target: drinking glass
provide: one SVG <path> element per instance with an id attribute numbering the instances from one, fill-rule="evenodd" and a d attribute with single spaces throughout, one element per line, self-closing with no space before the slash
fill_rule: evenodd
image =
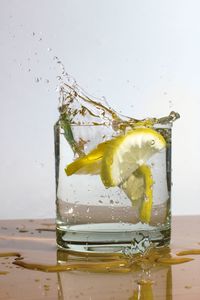
<path id="1" fill-rule="evenodd" d="M 148 182 L 138 171 L 124 183 L 117 186 L 105 187 L 98 172 L 94 167 L 90 173 L 81 172 L 75 173 L 68 177 L 66 173 L 66 167 L 78 158 L 77 151 L 81 152 L 84 148 L 84 154 L 78 153 L 83 157 L 89 153 L 103 142 L 111 141 L 118 136 L 127 134 L 127 131 L 123 133 L 111 130 L 111 128 L 105 125 L 90 125 L 68 124 L 67 134 L 68 138 L 66 140 L 66 129 L 60 119 L 54 126 L 55 138 L 56 187 L 56 208 L 57 212 L 56 223 L 57 245 L 61 248 L 69 251 L 91 253 L 109 253 L 118 252 L 129 254 L 143 252 L 150 247 L 160 247 L 168 245 L 170 241 L 171 223 L 171 138 L 172 124 L 154 124 L 153 130 L 163 137 L 166 142 L 166 147 L 153 155 L 146 161 L 146 165 L 151 169 L 152 188 L 152 203 L 149 209 L 149 217 L 147 221 L 142 215 L 141 211 L 146 198 L 146 194 L 145 189 Z M 73 136 L 73 143 L 70 141 L 69 136 Z M 134 194 L 134 200 L 130 197 Z"/>

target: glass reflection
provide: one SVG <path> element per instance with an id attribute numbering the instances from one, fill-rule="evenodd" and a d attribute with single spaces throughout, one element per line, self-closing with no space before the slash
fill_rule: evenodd
<path id="1" fill-rule="evenodd" d="M 59 294 L 58 300 L 77 299 L 98 299 L 103 299 L 108 300 L 112 299 L 123 300 L 155 300 L 159 299 L 166 300 L 172 300 L 172 273 L 170 265 L 161 265 L 153 263 L 145 259 L 139 263 L 133 263 L 131 267 L 123 266 L 123 259 L 119 258 L 118 260 L 112 257 L 90 257 L 75 257 L 62 250 L 57 251 L 58 264 L 71 264 L 76 267 L 68 272 L 58 272 Z M 120 268 L 113 268 L 117 260 L 119 263 Z M 106 270 L 106 265 L 109 266 Z"/>

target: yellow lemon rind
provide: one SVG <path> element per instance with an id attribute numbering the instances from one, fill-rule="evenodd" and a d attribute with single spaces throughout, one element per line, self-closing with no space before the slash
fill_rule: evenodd
<path id="1" fill-rule="evenodd" d="M 153 195 L 153 179 L 151 169 L 148 165 L 143 165 L 139 167 L 138 170 L 144 177 L 145 187 L 145 193 L 144 198 L 141 209 L 140 214 L 140 220 L 143 222 L 148 224 L 150 221 L 152 213 Z"/>
<path id="2" fill-rule="evenodd" d="M 74 174 L 91 174 L 91 176 L 94 172 L 96 174 L 100 173 L 100 167 L 101 169 L 100 163 L 104 153 L 106 146 L 107 145 L 109 141 L 108 141 L 101 143 L 94 149 L 89 153 L 83 157 L 77 159 L 73 162 L 67 165 L 65 169 L 67 176 L 70 176 Z"/>

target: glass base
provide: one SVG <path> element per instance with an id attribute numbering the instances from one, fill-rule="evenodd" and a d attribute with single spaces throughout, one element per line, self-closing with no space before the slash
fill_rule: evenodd
<path id="1" fill-rule="evenodd" d="M 139 224 L 104 223 L 102 224 L 85 224 L 69 226 L 57 225 L 57 243 L 58 247 L 70 252 L 105 254 L 119 253 L 130 254 L 143 253 L 150 247 L 163 247 L 169 245 L 171 232 L 169 225 L 160 227 L 150 226 L 146 224 L 138 223 Z"/>

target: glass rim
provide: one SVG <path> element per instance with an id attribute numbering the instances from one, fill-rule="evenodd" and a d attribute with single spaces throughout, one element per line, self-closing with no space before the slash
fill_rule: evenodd
<path id="1" fill-rule="evenodd" d="M 169 122 L 167 123 L 156 123 L 151 126 L 136 126 L 134 127 L 133 125 L 132 129 L 141 128 L 151 128 L 160 129 L 158 128 L 163 129 L 169 129 L 173 127 L 173 122 Z M 71 123 L 69 122 L 68 124 L 73 127 L 84 127 L 82 128 L 87 127 L 112 127 L 112 124 L 108 123 L 100 124 L 85 124 Z M 59 121 L 55 123 L 55 125 L 59 123 Z"/>

